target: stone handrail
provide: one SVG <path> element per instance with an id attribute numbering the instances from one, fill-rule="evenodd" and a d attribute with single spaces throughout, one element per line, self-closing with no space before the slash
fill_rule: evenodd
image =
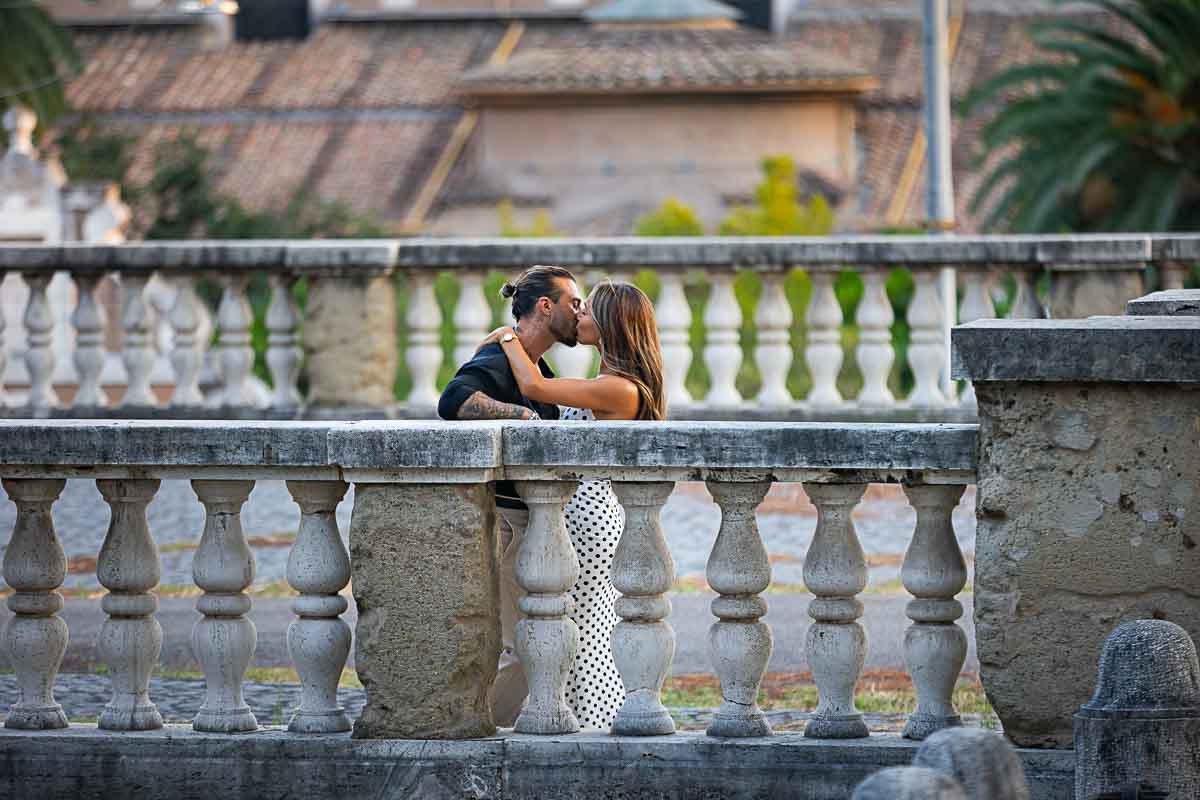
<path id="1" fill-rule="evenodd" d="M 711 643 L 724 701 L 708 732 L 715 736 L 763 736 L 771 731 L 755 700 L 771 649 L 771 630 L 762 620 L 771 571 L 753 514 L 774 481 L 803 482 L 818 511 L 818 525 L 804 565 L 805 584 L 813 594 L 807 652 L 821 701 L 806 736 L 845 739 L 868 734 L 853 697 L 866 650 L 858 595 L 867 585 L 866 563 L 849 513 L 870 481 L 902 482 L 918 516 L 902 572 L 912 624 L 904 649 L 919 697 L 905 734 L 916 739 L 958 720 L 950 696 L 967 651 L 957 599 L 968 575 L 950 523 L 952 509 L 975 474 L 976 426 L 943 424 L 657 423 L 201 422 L 81 421 L 0 421 L 0 478 L 18 513 L 3 565 L 13 617 L 4 635 L 21 691 L 5 722 L 8 728 L 42 729 L 67 726 L 52 690 L 69 632 L 59 614 L 66 563 L 50 511 L 67 478 L 93 478 L 113 513 L 97 567 L 107 617 L 99 646 L 113 679 L 113 698 L 100 720 L 101 729 L 150 730 L 163 724 L 148 693 L 148 680 L 162 642 L 155 618 L 158 554 L 144 512 L 163 478 L 188 478 L 208 515 L 192 570 L 201 594 L 192 645 L 206 677 L 207 698 L 194 719 L 195 729 L 218 732 L 255 731 L 258 723 L 241 697 L 241 681 L 254 649 L 256 632 L 246 617 L 254 561 L 241 530 L 240 510 L 257 479 L 284 479 L 301 510 L 300 531 L 289 558 L 288 581 L 299 594 L 287 642 L 304 690 L 290 729 L 299 732 L 344 732 L 353 724 L 336 703 L 336 684 L 352 644 L 341 592 L 350 580 L 360 609 L 355 662 L 367 691 L 367 706 L 354 727 L 356 737 L 436 738 L 489 735 L 494 730 L 485 700 L 499 651 L 491 480 L 514 479 L 531 509 L 516 576 L 529 595 L 524 624 L 536 627 L 539 648 L 518 651 L 531 682 L 529 703 L 515 725 L 519 732 L 562 735 L 579 727 L 563 700 L 563 682 L 575 648 L 566 595 L 578 575 L 578 560 L 563 524 L 563 510 L 579 479 L 610 478 L 627 515 L 611 578 L 620 593 L 613 654 L 628 694 L 612 732 L 637 735 L 669 733 L 675 728 L 659 697 L 675 641 L 668 621 L 674 566 L 657 518 L 676 480 L 705 480 L 722 513 L 722 525 L 708 562 L 708 582 L 718 593 Z M 351 482 L 356 486 L 349 554 L 343 546 L 333 512 Z M 387 654 L 422 652 L 423 670 L 401 670 Z"/>
<path id="2" fill-rule="evenodd" d="M 710 417 L 750 411 L 787 417 L 836 418 L 844 414 L 955 418 L 974 409 L 970 386 L 958 397 L 948 369 L 948 326 L 996 315 L 991 296 L 999 274 L 1013 273 L 1016 287 L 1010 317 L 1069 317 L 1118 312 L 1122 303 L 1141 293 L 1143 268 L 1157 265 L 1165 288 L 1180 288 L 1191 263 L 1200 261 L 1200 236 L 1113 235 L 1109 236 L 849 237 L 530 239 L 423 239 L 340 241 L 188 241 L 114 245 L 0 246 L 0 279 L 12 272 L 0 321 L 0 406 L 8 383 L 10 416 L 93 415 L 145 416 L 147 408 L 163 408 L 177 416 L 431 416 L 442 362 L 467 358 L 495 320 L 482 288 L 488 272 L 551 262 L 574 269 L 586 286 L 606 275 L 623 279 L 644 268 L 655 270 L 662 285 L 656 303 L 672 415 Z M 912 271 L 915 291 L 907 311 L 912 392 L 897 398 L 892 378 L 898 356 L 891 329 L 896 317 L 883 283 L 893 267 Z M 265 319 L 269 388 L 253 376 L 252 311 L 246 291 L 253 276 L 265 274 L 272 288 Z M 732 281 L 741 269 L 759 273 L 763 291 L 752 313 L 758 336 L 752 352 L 741 344 L 746 320 Z M 793 342 L 794 315 L 783 280 L 794 267 L 808 271 L 813 290 L 803 323 L 803 346 Z M 444 271 L 454 275 L 462 290 L 450 318 L 456 343 L 451 354 L 442 352 L 443 315 L 434 292 L 434 278 Z M 853 320 L 846 319 L 834 291 L 835 275 L 844 269 L 860 272 L 865 288 Z M 837 380 L 845 361 L 842 329 L 858 328 L 854 356 L 864 383 L 855 397 L 844 397 Z M 695 354 L 689 337 L 694 314 L 684 289 L 707 280 L 703 345 Z M 586 375 L 593 363 L 590 350 L 557 348 L 550 358 L 563 375 Z M 394 296 L 396 274 L 405 276 L 407 346 L 398 353 Z M 736 381 L 746 358 L 756 361 L 763 383 L 756 397 L 743 397 Z M 685 380 L 694 357 L 702 359 L 711 379 L 705 397 L 691 397 Z M 804 398 L 792 396 L 787 379 L 795 361 L 804 361 L 812 386 Z M 200 280 L 219 282 L 221 298 L 215 312 L 196 294 Z M 399 406 L 392 391 L 402 357 L 413 386 Z M 1044 271 L 1052 276 L 1048 310 L 1037 295 L 1037 281 Z M 293 289 L 303 279 L 310 300 L 302 312 Z M 308 379 L 307 395 L 300 393 L 302 361 Z"/>

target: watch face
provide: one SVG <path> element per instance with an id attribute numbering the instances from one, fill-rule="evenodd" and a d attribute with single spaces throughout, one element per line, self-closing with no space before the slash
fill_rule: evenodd
<path id="1" fill-rule="evenodd" d="M 502 341 L 505 342 L 509 342 L 513 340 L 514 336 L 510 333 L 503 334 Z"/>

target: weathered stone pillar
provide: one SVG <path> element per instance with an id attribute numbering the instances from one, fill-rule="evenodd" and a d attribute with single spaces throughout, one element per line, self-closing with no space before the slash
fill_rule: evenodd
<path id="1" fill-rule="evenodd" d="M 356 668 L 367 693 L 367 703 L 352 732 L 355 738 L 459 739 L 488 736 L 496 732 L 487 697 L 495 677 L 501 644 L 500 633 L 494 495 L 488 484 L 357 484 L 350 535 L 353 590 L 358 609 L 355 649 Z"/>
<path id="2" fill-rule="evenodd" d="M 954 377 L 974 380 L 980 416 L 975 589 L 976 636 L 983 683 L 1007 733 L 1018 745 L 1070 747 L 1073 711 L 1089 698 L 1102 643 L 1114 625 L 1128 619 L 1155 618 L 1175 621 L 1196 638 L 1200 633 L 1200 597 L 1196 593 L 1196 576 L 1200 574 L 1200 548 L 1194 522 L 1200 515 L 1200 316 L 1140 316 L 1063 320 L 982 320 L 954 329 Z"/>
<path id="3" fill-rule="evenodd" d="M 337 407 L 384 408 L 394 403 L 393 390 L 398 361 L 395 289 L 390 275 L 366 275 L 351 277 L 310 277 L 303 330 L 303 342 L 309 379 L 309 404 L 317 406 Z"/>

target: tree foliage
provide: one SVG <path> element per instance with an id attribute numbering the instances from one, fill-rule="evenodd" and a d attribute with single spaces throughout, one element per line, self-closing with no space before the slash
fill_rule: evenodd
<path id="1" fill-rule="evenodd" d="M 825 235 L 833 231 L 834 213 L 823 196 L 815 194 L 806 204 L 799 201 L 796 183 L 796 168 L 793 160 L 785 155 L 765 158 L 762 165 L 765 180 L 755 189 L 756 204 L 734 209 L 720 225 L 720 234 L 734 236 L 817 235 Z"/>
<path id="2" fill-rule="evenodd" d="M 704 236 L 703 225 L 694 210 L 687 204 L 674 197 L 668 197 L 659 208 L 641 217 L 635 225 L 634 235 L 655 237 L 670 236 Z"/>
<path id="3" fill-rule="evenodd" d="M 25 105 L 37 114 L 40 126 L 44 128 L 53 124 L 66 109 L 65 82 L 80 69 L 81 60 L 68 31 L 57 24 L 49 12 L 32 0 L 21 0 L 0 5 L 0 115 L 13 105 Z"/>
<path id="4" fill-rule="evenodd" d="M 1005 225 L 1018 232 L 1090 231 L 1193 230 L 1200 226 L 1200 0 L 1083 0 L 1094 11 L 1107 12 L 1102 16 L 1059 16 L 1037 24 L 1030 31 L 1044 58 L 1037 62 L 1007 69 L 972 93 L 965 108 L 970 115 L 1000 107 L 983 129 L 980 158 L 986 163 L 988 155 L 1012 149 L 1012 157 L 995 160 L 973 201 L 975 209 L 992 207 L 989 225 Z"/>
<path id="5" fill-rule="evenodd" d="M 514 207 L 510 199 L 505 199 L 500 202 L 497 207 L 501 236 L 509 238 L 536 238 L 558 236 L 559 232 L 554 228 L 548 212 L 544 210 L 537 211 L 528 227 L 523 227 L 516 223 Z"/>

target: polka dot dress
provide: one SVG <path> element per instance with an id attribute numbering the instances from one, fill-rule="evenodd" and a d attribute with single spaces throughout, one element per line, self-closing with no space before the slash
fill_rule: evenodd
<path id="1" fill-rule="evenodd" d="M 582 727 L 607 729 L 624 700 L 624 689 L 612 656 L 611 633 L 618 619 L 613 607 L 618 594 L 611 582 L 611 567 L 614 553 L 624 525 L 624 513 L 608 481 L 583 481 L 565 509 L 565 523 L 580 563 L 580 577 L 570 592 L 576 607 L 571 616 L 579 628 L 579 650 L 566 687 L 567 699 Z M 590 410 L 564 407 L 561 419 L 593 421 L 594 417 Z"/>

